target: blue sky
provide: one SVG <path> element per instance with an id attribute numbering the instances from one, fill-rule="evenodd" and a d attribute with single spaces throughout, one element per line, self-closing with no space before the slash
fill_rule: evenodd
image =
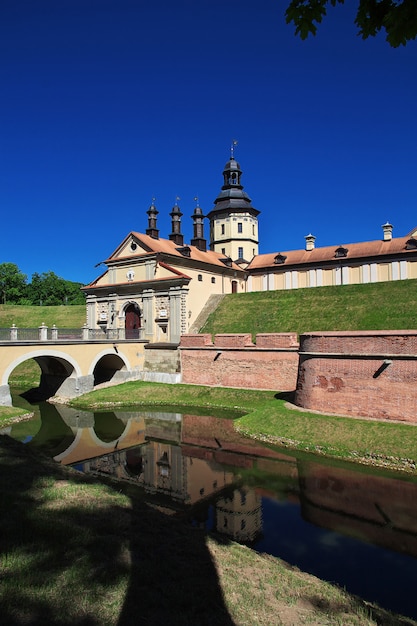
<path id="1" fill-rule="evenodd" d="M 314 233 L 317 246 L 345 244 L 381 238 L 381 225 L 388 220 L 394 224 L 394 236 L 405 236 L 417 223 L 417 41 L 393 50 L 381 36 L 362 42 L 353 23 L 355 2 L 330 10 L 316 37 L 303 42 L 294 36 L 293 27 L 285 24 L 285 0 L 2 0 L 0 7 L 0 185 L 1 235 L 0 262 L 15 262 L 26 275 L 51 270 L 63 278 L 88 283 L 100 273 L 93 266 L 107 257 L 131 230 L 144 231 L 147 226 L 147 209 L 155 196 L 161 237 L 168 237 L 171 229 L 169 214 L 177 196 L 183 213 L 182 229 L 188 242 L 192 236 L 193 198 L 198 195 L 202 209 L 208 214 L 222 184 L 222 169 L 230 154 L 231 139 L 239 140 L 235 154 L 243 171 L 242 183 L 260 214 L 260 252 L 276 252 L 304 247 L 304 235 Z"/>

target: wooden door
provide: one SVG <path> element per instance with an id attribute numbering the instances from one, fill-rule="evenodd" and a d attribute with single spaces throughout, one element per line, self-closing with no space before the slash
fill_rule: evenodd
<path id="1" fill-rule="evenodd" d="M 135 304 L 131 304 L 126 308 L 125 313 L 125 333 L 126 339 L 132 339 L 139 338 L 139 330 L 141 326 L 141 320 L 139 307 Z"/>

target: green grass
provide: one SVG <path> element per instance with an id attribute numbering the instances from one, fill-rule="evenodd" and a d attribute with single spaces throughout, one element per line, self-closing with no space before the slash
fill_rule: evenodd
<path id="1" fill-rule="evenodd" d="M 235 421 L 237 429 L 242 433 L 270 444 L 351 461 L 390 467 L 415 472 L 417 460 L 417 426 L 411 425 L 322 415 L 287 407 L 288 394 L 267 391 L 207 387 L 195 385 L 172 385 L 136 381 L 94 391 L 70 402 L 72 406 L 80 408 L 102 408 L 113 405 L 120 406 L 142 405 L 212 407 L 238 410 L 246 414 Z"/>
<path id="2" fill-rule="evenodd" d="M 84 324 L 86 320 L 86 309 L 85 305 L 62 306 L 39 306 L 0 305 L 0 328 L 9 328 L 14 324 L 19 328 L 37 328 L 44 322 L 49 328 L 54 324 L 60 328 L 81 328 Z"/>
<path id="3" fill-rule="evenodd" d="M 9 385 L 21 388 L 30 388 L 39 386 L 41 371 L 39 366 L 34 359 L 30 359 L 25 361 L 16 367 L 12 372 L 9 378 Z"/>
<path id="4" fill-rule="evenodd" d="M 293 290 L 248 293 L 227 295 L 216 309 L 209 317 L 201 332 L 214 334 L 221 333 L 251 333 L 253 337 L 258 333 L 271 332 L 294 332 L 298 334 L 314 331 L 349 330 L 389 330 L 412 329 L 417 327 L 417 280 L 404 280 L 375 284 L 351 285 Z"/>

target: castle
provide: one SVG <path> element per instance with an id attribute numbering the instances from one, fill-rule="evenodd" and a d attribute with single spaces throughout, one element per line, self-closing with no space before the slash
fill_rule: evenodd
<path id="1" fill-rule="evenodd" d="M 306 236 L 304 249 L 259 254 L 258 218 L 260 211 L 254 207 L 241 182 L 242 170 L 235 158 L 232 145 L 231 155 L 223 170 L 223 184 L 211 210 L 206 217 L 197 202 L 193 215 L 193 237 L 189 244 L 185 243 L 181 228 L 182 211 L 176 202 L 171 212 L 171 232 L 168 239 L 160 238 L 157 226 L 158 211 L 153 201 L 147 212 L 149 225 L 144 233 L 131 231 L 105 262 L 107 270 L 83 289 L 86 295 L 88 328 L 117 329 L 125 334 L 125 338 L 135 338 L 149 342 L 178 344 L 181 336 L 189 332 L 211 296 L 220 296 L 225 294 L 334 285 L 355 284 L 417 278 L 417 228 L 401 238 L 392 238 L 393 227 L 389 222 L 382 225 L 382 239 L 342 246 L 315 247 L 315 238 L 311 233 Z M 209 219 L 210 238 L 208 245 L 204 235 L 204 217 Z"/>

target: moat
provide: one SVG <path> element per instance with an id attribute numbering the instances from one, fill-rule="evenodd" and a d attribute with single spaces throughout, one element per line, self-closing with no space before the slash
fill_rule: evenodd
<path id="1" fill-rule="evenodd" d="M 402 614 L 417 618 L 414 596 L 414 582 L 417 578 L 417 478 L 352 465 L 331 463 L 311 456 L 289 454 L 286 450 L 269 449 L 234 432 L 232 415 L 210 415 L 130 409 L 93 413 L 47 403 L 32 406 L 36 417 L 2 431 L 63 463 L 81 471 L 137 489 L 144 498 L 192 526 L 197 526 L 249 545 L 252 549 L 279 557 L 305 571 L 332 582 L 365 599 Z M 25 401 L 15 393 L 14 403 L 24 405 Z"/>

